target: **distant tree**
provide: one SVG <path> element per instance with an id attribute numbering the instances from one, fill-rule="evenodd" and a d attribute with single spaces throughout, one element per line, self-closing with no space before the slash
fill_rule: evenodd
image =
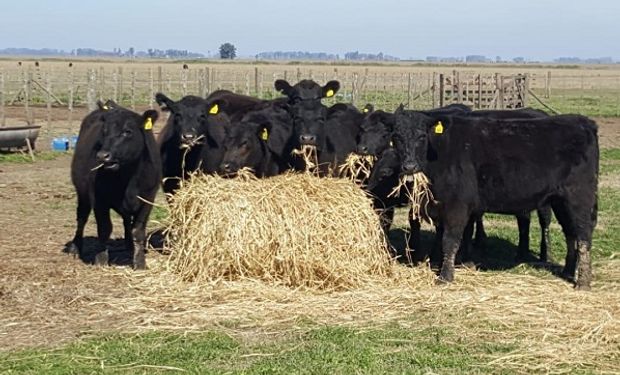
<path id="1" fill-rule="evenodd" d="M 236 49 L 234 45 L 232 44 L 227 42 L 227 43 L 222 44 L 219 49 L 220 57 L 222 59 L 234 59 L 236 56 Z"/>
<path id="2" fill-rule="evenodd" d="M 135 51 L 134 47 L 130 47 L 127 52 L 127 53 L 130 57 L 134 57 Z"/>

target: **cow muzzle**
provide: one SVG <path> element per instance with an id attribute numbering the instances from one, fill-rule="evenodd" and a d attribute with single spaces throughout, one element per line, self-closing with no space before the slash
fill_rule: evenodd
<path id="1" fill-rule="evenodd" d="M 406 175 L 410 175 L 412 176 L 417 173 L 422 171 L 422 170 L 419 164 L 415 162 L 406 162 L 404 163 L 403 163 L 401 168 L 403 173 L 401 174 Z"/>
<path id="2" fill-rule="evenodd" d="M 201 142 L 204 137 L 203 135 L 198 136 L 198 135 L 192 132 L 187 132 L 189 133 L 183 133 L 181 136 L 181 143 L 180 148 L 190 148 L 196 146 L 196 145 L 201 143 Z"/>
<path id="3" fill-rule="evenodd" d="M 315 135 L 307 134 L 303 134 L 299 136 L 299 141 L 301 145 L 305 145 L 316 146 L 317 144 L 317 139 Z"/>
<path id="4" fill-rule="evenodd" d="M 119 169 L 120 165 L 118 161 L 113 158 L 111 153 L 107 151 L 99 151 L 96 155 L 97 161 L 103 168 L 108 170 L 112 170 L 114 171 Z"/>

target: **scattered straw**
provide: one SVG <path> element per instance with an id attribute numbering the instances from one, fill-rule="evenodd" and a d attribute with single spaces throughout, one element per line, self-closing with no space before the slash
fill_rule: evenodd
<path id="1" fill-rule="evenodd" d="M 358 184 L 361 184 L 369 178 L 376 159 L 373 155 L 360 155 L 356 153 L 350 153 L 343 164 L 339 165 L 339 172 L 341 177 L 345 177 Z"/>
<path id="2" fill-rule="evenodd" d="M 423 172 L 419 172 L 412 175 L 404 175 L 400 177 L 398 185 L 396 186 L 388 196 L 394 196 L 400 194 L 401 189 L 405 188 L 405 193 L 408 197 L 412 208 L 412 217 L 425 220 L 432 224 L 433 222 L 428 212 L 429 205 L 437 203 L 434 199 L 434 197 L 430 188 L 431 183 L 427 176 Z M 409 183 L 413 182 L 413 189 L 409 190 Z"/>
<path id="3" fill-rule="evenodd" d="M 304 145 L 299 149 L 294 149 L 291 153 L 294 155 L 299 155 L 303 160 L 305 164 L 306 171 L 311 173 L 315 172 L 318 165 L 318 159 L 317 150 L 316 146 L 308 145 Z"/>
<path id="4" fill-rule="evenodd" d="M 379 224 L 379 217 L 373 210 L 371 201 L 359 187 L 347 180 L 334 178 L 318 178 L 310 174 L 286 174 L 267 179 L 258 179 L 246 171 L 240 171 L 237 178 L 232 179 L 196 174 L 186 181 L 170 200 L 170 213 L 168 227 L 170 257 L 169 268 L 184 279 L 205 282 L 251 278 L 294 287 L 301 286 L 322 289 L 345 289 L 360 285 L 375 277 L 388 277 L 392 271 L 392 263 L 387 252 L 384 234 Z"/>

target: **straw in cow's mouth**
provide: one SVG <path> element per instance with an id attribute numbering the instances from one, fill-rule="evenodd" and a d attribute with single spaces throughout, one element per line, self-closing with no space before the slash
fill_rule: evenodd
<path id="1" fill-rule="evenodd" d="M 370 177 L 371 171 L 376 159 L 376 157 L 372 155 L 362 155 L 355 153 L 350 153 L 344 163 L 339 166 L 339 174 L 358 184 L 362 183 Z"/>
<path id="2" fill-rule="evenodd" d="M 310 145 L 302 145 L 300 149 L 294 149 L 292 152 L 293 155 L 299 155 L 304 160 L 306 172 L 314 172 L 316 167 L 318 166 L 318 159 L 317 150 L 316 146 Z"/>
<path id="3" fill-rule="evenodd" d="M 190 142 L 181 142 L 181 144 L 179 146 L 180 149 L 190 149 L 195 146 L 199 145 L 203 143 L 202 140 L 202 139 L 206 137 L 204 135 L 200 135 L 195 139 Z"/>
<path id="4" fill-rule="evenodd" d="M 390 197 L 399 194 L 403 186 L 411 204 L 413 218 L 424 219 L 433 225 L 433 221 L 428 213 L 428 205 L 437 203 L 430 188 L 431 183 L 427 176 L 422 172 L 416 172 L 418 173 L 402 175 L 399 180 L 399 183 L 388 196 Z M 409 190 L 408 183 L 413 182 L 412 190 Z"/>

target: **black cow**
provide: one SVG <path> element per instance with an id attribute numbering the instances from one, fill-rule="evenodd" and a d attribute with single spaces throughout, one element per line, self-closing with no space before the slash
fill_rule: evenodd
<path id="1" fill-rule="evenodd" d="M 146 236 L 145 229 L 152 205 L 148 203 L 154 201 L 161 179 L 161 162 L 156 142 L 152 132 L 152 127 L 158 116 L 157 111 L 149 110 L 140 115 L 118 106 L 110 107 L 101 104 L 99 108 L 87 115 L 82 122 L 71 167 L 71 178 L 76 190 L 78 199 L 77 214 L 77 230 L 68 250 L 83 255 L 83 231 L 91 210 L 94 209 L 97 226 L 99 245 L 95 258 L 95 264 L 104 265 L 108 263 L 107 242 L 112 231 L 112 224 L 110 218 L 110 209 L 116 211 L 123 219 L 126 248 L 132 251 L 133 267 L 139 269 L 145 269 L 145 248 Z"/>
<path id="2" fill-rule="evenodd" d="M 217 171 L 223 155 L 222 143 L 225 137 L 225 129 L 230 125 L 229 116 L 240 111 L 246 111 L 262 101 L 248 96 L 236 94 L 226 90 L 219 90 L 214 92 L 205 99 L 195 96 L 187 96 L 176 102 L 161 93 L 156 94 L 156 100 L 163 110 L 172 112 L 169 119 L 159 136 L 158 141 L 161 153 L 164 180 L 163 187 L 165 193 L 173 193 L 179 187 L 180 179 L 186 178 L 188 173 L 200 169 L 207 173 L 212 173 Z"/>
<path id="3" fill-rule="evenodd" d="M 403 174 L 425 173 L 432 182 L 431 188 L 438 205 L 438 214 L 444 226 L 442 241 L 444 256 L 439 282 L 452 282 L 454 275 L 454 262 L 463 231 L 471 216 L 489 212 L 518 215 L 529 212 L 545 205 L 551 206 L 566 236 L 567 254 L 563 275 L 575 279 L 577 288 L 588 289 L 592 280 L 590 252 L 593 228 L 596 224 L 598 167 L 599 154 L 596 124 L 585 116 L 567 115 L 536 119 L 503 119 L 454 117 L 446 116 L 439 121 L 423 114 L 399 112 L 396 116 L 394 143 L 401 158 Z"/>
<path id="4" fill-rule="evenodd" d="M 378 110 L 367 115 L 362 124 L 357 153 L 377 156 L 390 146 L 392 137 L 395 115 Z M 430 110 L 416 112 L 435 118 L 439 116 L 452 115 L 481 118 L 508 119 L 548 117 L 544 111 L 527 108 L 516 110 L 488 110 L 470 111 L 468 107 L 457 104 L 452 104 L 448 106 Z M 548 258 L 548 249 L 550 245 L 549 234 L 549 227 L 551 220 L 551 209 L 547 205 L 537 210 L 541 229 L 540 258 L 542 262 L 546 262 Z M 529 239 L 530 213 L 517 215 L 519 231 L 519 241 L 517 259 L 522 260 L 526 259 L 529 252 Z M 476 221 L 476 242 L 482 242 L 485 236 L 482 219 L 480 216 Z M 472 236 L 467 234 L 473 232 L 473 221 L 466 229 L 464 237 L 466 242 L 464 248 L 468 248 Z M 435 250 L 431 255 L 432 261 L 439 261 L 437 252 Z M 384 172 L 393 169 L 393 165 L 389 166 L 383 161 Z M 397 184 L 398 180 L 387 179 L 384 183 Z M 380 175 L 378 172 L 375 176 L 375 185 Z M 387 199 L 382 196 L 377 196 L 377 199 Z M 443 229 L 438 226 L 438 234 Z M 397 111 L 402 112 L 402 105 Z M 440 249 L 437 245 L 434 250 Z M 389 162 L 393 162 L 392 157 Z"/>
<path id="5" fill-rule="evenodd" d="M 272 101 L 257 105 L 254 109 L 247 112 L 238 114 L 231 119 L 231 124 L 224 142 L 224 154 L 220 168 L 220 173 L 227 175 L 235 174 L 240 168 L 251 168 L 256 175 L 260 177 L 273 176 L 291 168 L 292 162 L 291 158 L 293 126 L 289 111 L 288 104 L 278 101 Z"/>
<path id="6" fill-rule="evenodd" d="M 296 149 L 306 145 L 316 147 L 320 176 L 337 173 L 337 168 L 356 147 L 359 126 L 364 115 L 354 106 L 346 104 L 336 104 L 329 108 L 321 103 L 321 98 L 332 97 L 340 89 L 339 81 L 330 81 L 322 87 L 312 80 L 303 80 L 293 86 L 283 80 L 277 80 L 274 87 L 287 96 L 294 125 L 293 139 Z M 297 164 L 296 168 L 305 170 L 305 165 Z"/>

